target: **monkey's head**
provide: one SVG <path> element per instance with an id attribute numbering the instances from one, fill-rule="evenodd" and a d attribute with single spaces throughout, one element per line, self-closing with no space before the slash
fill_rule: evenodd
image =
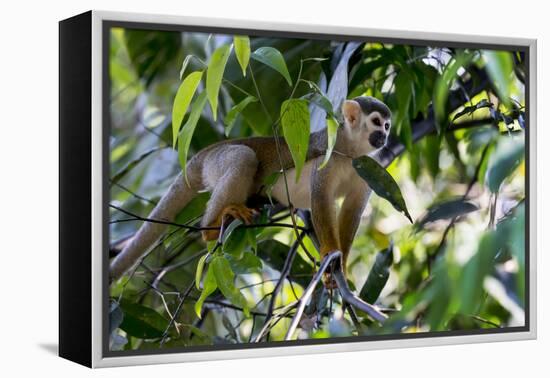
<path id="1" fill-rule="evenodd" d="M 391 112 L 387 105 L 381 101 L 373 97 L 367 96 L 361 96 L 353 99 L 344 101 L 342 108 L 342 113 L 344 117 L 344 128 L 348 137 L 352 140 L 357 150 L 360 155 L 368 154 L 381 148 L 386 144 L 391 126 Z"/>

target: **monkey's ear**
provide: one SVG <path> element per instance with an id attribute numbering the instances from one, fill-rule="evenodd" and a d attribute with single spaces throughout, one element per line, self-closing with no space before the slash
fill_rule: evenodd
<path id="1" fill-rule="evenodd" d="M 360 119 L 361 115 L 361 108 L 358 102 L 353 100 L 345 100 L 342 106 L 342 112 L 346 121 L 350 126 L 355 127 L 359 126 Z"/>

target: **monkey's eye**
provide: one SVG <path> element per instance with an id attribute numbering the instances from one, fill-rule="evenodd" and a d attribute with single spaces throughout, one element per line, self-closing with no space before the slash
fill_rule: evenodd
<path id="1" fill-rule="evenodd" d="M 379 118 L 375 118 L 374 117 L 373 122 L 376 126 L 381 126 L 381 123 Z"/>
<path id="2" fill-rule="evenodd" d="M 387 130 L 388 130 L 390 126 L 390 125 L 387 121 L 384 126 L 386 131 Z"/>

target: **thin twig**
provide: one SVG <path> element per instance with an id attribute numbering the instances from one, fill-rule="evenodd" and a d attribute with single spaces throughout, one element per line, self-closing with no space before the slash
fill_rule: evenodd
<path id="1" fill-rule="evenodd" d="M 161 340 L 159 344 L 159 348 L 163 348 L 162 347 L 168 335 L 169 330 L 172 326 L 179 315 L 182 308 L 183 308 L 183 304 L 189 295 L 191 291 L 195 285 L 195 281 L 194 278 L 183 294 L 179 302 L 175 312 L 163 334 Z"/>
<path id="2" fill-rule="evenodd" d="M 271 322 L 273 316 L 274 306 L 279 293 L 282 288 L 284 283 L 287 278 L 292 266 L 292 264 L 296 255 L 300 240 L 305 236 L 305 232 L 301 232 L 298 237 L 298 239 L 294 242 L 289 251 L 285 260 L 280 276 L 274 289 L 270 294 L 271 298 L 268 306 L 267 315 L 264 321 L 264 327 Z"/>
<path id="3" fill-rule="evenodd" d="M 320 281 L 325 271 L 330 265 L 333 261 L 342 256 L 342 253 L 339 251 L 335 251 L 326 256 L 321 263 L 319 270 L 316 273 L 301 297 L 298 302 L 298 309 L 286 334 L 285 340 L 290 340 L 292 337 L 296 329 L 305 309 L 305 307 L 311 298 L 315 288 Z"/>
<path id="4" fill-rule="evenodd" d="M 133 221 L 141 221 L 161 224 L 174 226 L 197 232 L 205 230 L 220 230 L 220 227 L 204 227 L 192 226 L 188 224 L 184 224 L 156 219 L 153 219 L 140 216 L 113 204 L 109 204 L 109 207 L 113 208 L 123 213 L 134 218 L 114 220 L 109 223 L 117 223 Z M 299 226 L 295 226 L 290 224 L 284 223 L 272 222 L 274 223 L 256 224 L 243 224 L 238 226 L 238 228 L 246 228 L 244 229 L 253 228 L 277 227 L 288 228 L 296 228 L 302 231 L 309 231 L 309 229 L 305 227 Z"/>

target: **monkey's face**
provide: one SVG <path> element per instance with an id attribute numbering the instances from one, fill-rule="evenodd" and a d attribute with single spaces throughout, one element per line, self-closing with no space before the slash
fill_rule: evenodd
<path id="1" fill-rule="evenodd" d="M 369 134 L 368 139 L 369 144 L 375 149 L 380 149 L 386 144 L 389 133 L 391 126 L 391 119 L 387 119 L 381 115 L 377 110 L 367 115 L 364 115 L 365 121 L 364 121 L 368 134 Z"/>
<path id="2" fill-rule="evenodd" d="M 345 101 L 342 108 L 342 112 L 344 116 L 346 134 L 355 147 L 355 150 L 358 155 L 364 155 L 377 150 L 385 146 L 391 127 L 391 113 L 388 107 L 382 102 L 374 98 L 365 96 Z"/>

